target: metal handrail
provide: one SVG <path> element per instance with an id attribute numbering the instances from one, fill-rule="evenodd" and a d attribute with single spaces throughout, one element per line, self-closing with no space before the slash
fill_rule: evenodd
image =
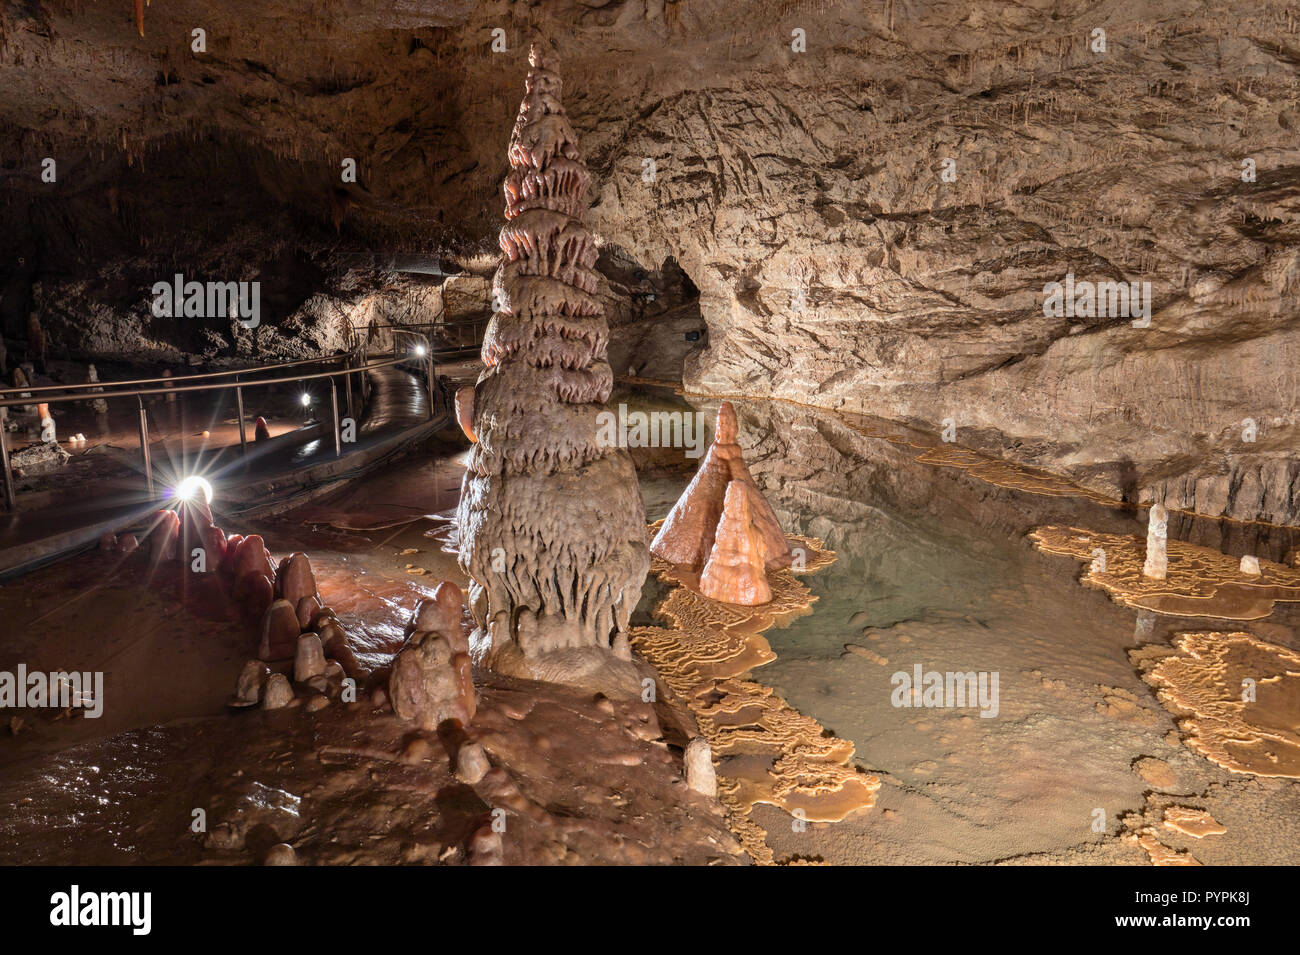
<path id="1" fill-rule="evenodd" d="M 11 392 L 15 393 L 30 394 L 38 392 L 84 390 L 96 393 L 110 387 L 122 387 L 158 383 L 187 381 L 223 377 L 233 375 L 256 374 L 268 371 L 341 360 L 350 357 L 350 353 L 340 354 L 266 365 L 181 376 L 164 376 L 142 379 L 35 386 L 8 387 L 0 388 L 0 398 Z"/>
<path id="2" fill-rule="evenodd" d="M 344 369 L 258 380 L 188 385 L 169 384 L 158 388 L 134 387 L 118 391 L 93 392 L 90 400 L 134 397 L 139 401 L 141 457 L 150 497 L 155 495 L 149 448 L 147 413 L 143 400 L 145 396 L 182 394 L 191 392 L 235 390 L 240 436 L 241 457 L 247 456 L 247 439 L 243 408 L 243 388 L 268 386 L 322 379 L 330 379 L 334 439 L 336 456 L 342 456 L 342 447 L 337 386 L 333 379 L 345 375 L 348 388 L 348 404 L 351 411 L 351 376 L 412 361 L 411 354 L 399 355 L 395 346 L 392 358 L 371 361 L 367 359 L 355 366 L 349 361 Z M 16 496 L 6 434 L 0 429 L 0 471 L 2 471 L 5 504 L 10 512 L 16 511 Z M 405 331 L 424 343 L 424 355 L 418 359 L 427 373 L 429 417 L 434 415 L 435 382 L 434 377 L 434 352 L 430 338 L 418 332 Z M 82 394 L 51 395 L 39 402 L 30 397 L 0 398 L 0 407 L 58 403 L 89 400 Z M 274 368 L 296 367 L 303 364 L 353 357 L 349 354 L 230 372 L 237 375 L 260 372 Z M 219 375 L 197 375 L 180 378 L 142 379 L 145 384 L 180 381 Z M 91 387 L 107 387 L 113 383 L 101 383 Z M 20 389 L 25 394 L 38 389 Z"/>

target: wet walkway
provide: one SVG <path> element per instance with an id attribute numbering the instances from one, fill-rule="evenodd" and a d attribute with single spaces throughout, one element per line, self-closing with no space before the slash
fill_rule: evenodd
<path id="1" fill-rule="evenodd" d="M 0 516 L 0 577 L 24 573 L 44 563 L 95 544 L 102 534 L 146 523 L 149 514 L 167 501 L 172 488 L 187 475 L 201 475 L 213 485 L 215 495 L 234 505 L 222 509 L 242 513 L 265 512 L 278 503 L 299 498 L 315 489 L 353 477 L 401 453 L 414 440 L 446 424 L 446 409 L 439 406 L 431 416 L 427 386 L 422 378 L 396 365 L 368 372 L 371 392 L 353 441 L 342 443 L 342 455 L 336 454 L 328 398 L 317 411 L 318 420 L 259 442 L 250 439 L 247 456 L 241 456 L 237 427 L 210 431 L 206 439 L 186 438 L 187 429 L 174 429 L 150 444 L 155 496 L 149 497 L 138 450 L 117 454 L 105 461 L 106 477 L 91 486 L 20 496 L 18 513 Z M 230 434 L 234 443 L 218 443 Z M 119 465 L 132 461 L 133 471 Z"/>

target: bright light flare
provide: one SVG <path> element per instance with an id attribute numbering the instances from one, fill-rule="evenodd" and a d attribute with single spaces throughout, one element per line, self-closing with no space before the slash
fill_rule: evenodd
<path id="1" fill-rule="evenodd" d="M 205 479 L 196 475 L 192 475 L 179 482 L 174 491 L 175 497 L 181 501 L 194 501 L 201 494 L 206 504 L 210 505 L 213 498 L 213 489 L 211 484 Z"/>
<path id="2" fill-rule="evenodd" d="M 312 402 L 311 394 L 303 393 L 300 397 L 300 402 L 303 408 L 311 407 Z"/>
<path id="3" fill-rule="evenodd" d="M 424 345 L 418 345 L 414 347 L 414 352 L 417 357 L 424 357 L 426 354 L 426 349 Z"/>

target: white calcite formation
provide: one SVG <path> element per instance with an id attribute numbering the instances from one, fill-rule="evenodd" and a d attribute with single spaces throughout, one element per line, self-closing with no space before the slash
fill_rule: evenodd
<path id="1" fill-rule="evenodd" d="M 687 784 L 690 789 L 705 796 L 717 797 L 717 779 L 709 742 L 702 737 L 695 737 L 688 744 L 684 752 L 684 767 Z"/>
<path id="2" fill-rule="evenodd" d="M 493 279 L 496 307 L 481 350 L 485 367 L 470 398 L 461 397 L 462 414 L 473 413 L 468 433 L 477 438 L 465 476 L 458 513 L 461 565 L 473 581 L 469 592 L 476 621 L 489 637 L 488 664 L 506 673 L 561 682 L 627 684 L 632 664 L 612 657 L 612 638 L 626 630 L 649 567 L 645 514 L 628 452 L 599 441 L 597 417 L 604 409 L 614 380 L 606 358 L 608 327 L 597 290 L 596 244 L 581 220 L 590 177 L 561 102 L 561 83 L 553 57 L 535 43 L 528 58 L 532 66 L 508 151 L 511 170 L 504 183 L 506 224 L 499 236 L 505 259 Z"/>
<path id="3" fill-rule="evenodd" d="M 1167 574 L 1167 537 L 1168 517 L 1166 508 L 1160 504 L 1156 504 L 1150 509 L 1145 561 L 1142 574 L 1153 579 L 1165 579 Z"/>
<path id="4" fill-rule="evenodd" d="M 106 414 L 108 411 L 107 401 L 102 398 L 91 399 L 90 406 L 94 414 Z M 88 365 L 86 379 L 86 383 L 91 384 L 99 384 L 99 379 L 97 369 L 93 363 Z M 102 393 L 102 388 L 90 389 L 92 393 Z"/>
<path id="5" fill-rule="evenodd" d="M 40 440 L 45 443 L 53 443 L 57 441 L 56 426 L 51 414 L 50 413 L 48 404 L 39 404 L 38 408 L 40 424 Z"/>

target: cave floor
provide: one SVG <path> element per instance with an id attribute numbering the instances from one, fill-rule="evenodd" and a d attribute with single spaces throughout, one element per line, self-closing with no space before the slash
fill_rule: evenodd
<path id="1" fill-rule="evenodd" d="M 747 460 L 788 531 L 820 537 L 839 555 L 834 565 L 804 579 L 817 598 L 811 614 L 765 634 L 778 658 L 751 675 L 857 748 L 856 763 L 883 780 L 876 807 L 836 823 L 803 825 L 770 806 L 754 810 L 778 859 L 871 864 L 1148 864 L 1150 857 L 1133 836 L 1149 826 L 1162 844 L 1206 864 L 1297 863 L 1300 857 L 1300 781 L 1228 772 L 1196 754 L 1128 657 L 1131 648 L 1166 644 L 1178 631 L 1240 630 L 1293 650 L 1299 646 L 1296 605 L 1279 603 L 1269 619 L 1245 623 L 1136 613 L 1081 585 L 1077 562 L 1034 551 L 1024 535 L 1045 522 L 1140 534 L 1143 511 L 995 486 L 964 470 L 920 462 L 915 447 L 875 437 L 840 416 L 777 403 L 737 402 Z M 5 712 L 24 721 L 0 737 L 0 861 L 248 863 L 271 842 L 290 841 L 307 862 L 463 862 L 468 835 L 498 806 L 518 820 L 516 841 L 506 840 L 506 862 L 744 862 L 716 807 L 681 786 L 680 751 L 690 720 L 666 706 L 608 705 L 584 695 L 478 673 L 483 742 L 498 770 L 473 788 L 453 779 L 444 741 L 424 740 L 366 702 L 273 712 L 226 712 L 224 702 L 255 642 L 252 626 L 222 605 L 149 578 L 145 562 L 89 553 L 0 587 L 0 613 L 7 622 L 0 669 L 104 669 L 106 707 L 100 720 Z M 310 554 L 326 598 L 347 625 L 365 667 L 379 667 L 398 648 L 409 609 L 442 578 L 464 583 L 451 552 L 462 452 L 423 453 L 280 517 L 226 530 L 263 533 L 276 556 L 301 548 Z M 892 675 L 922 669 L 998 674 L 997 715 L 984 717 L 978 707 L 898 707 Z M 1171 522 L 1170 535 L 1276 560 L 1295 542 L 1292 530 L 1189 519 Z M 694 470 L 679 451 L 635 451 L 649 519 L 662 518 Z M 1198 839 L 1160 827 L 1168 805 L 1208 810 L 1227 832 Z M 210 826 L 234 817 L 249 829 L 242 849 L 216 848 L 189 830 L 195 808 L 206 809 Z M 653 595 L 636 617 L 651 622 Z"/>

